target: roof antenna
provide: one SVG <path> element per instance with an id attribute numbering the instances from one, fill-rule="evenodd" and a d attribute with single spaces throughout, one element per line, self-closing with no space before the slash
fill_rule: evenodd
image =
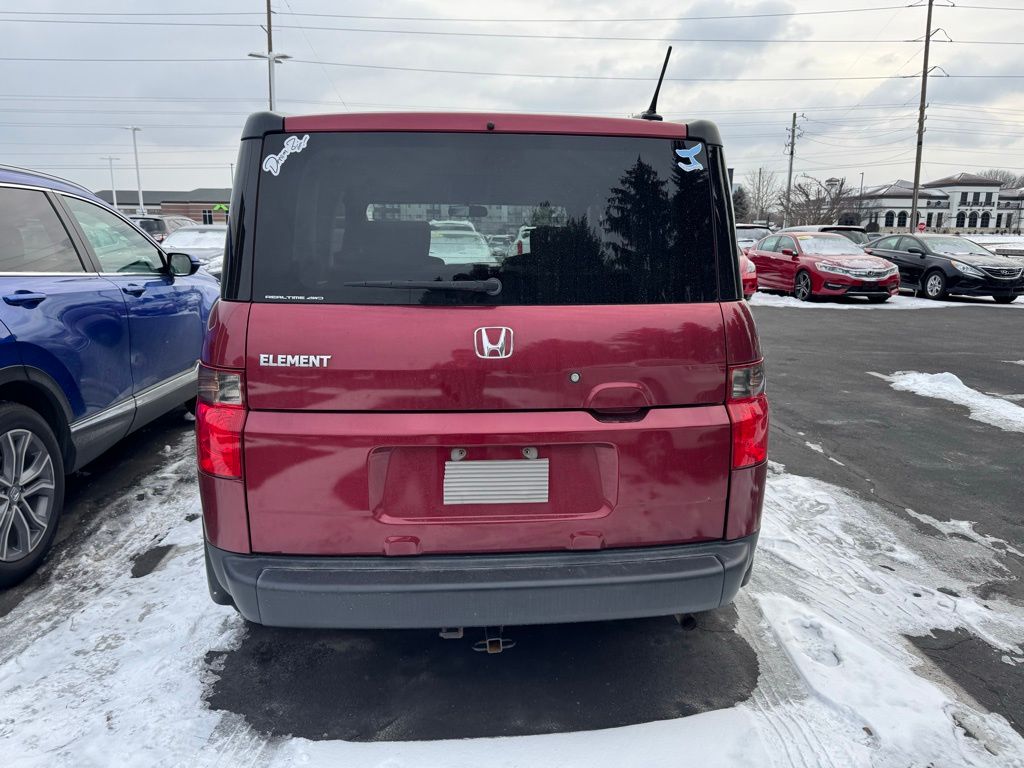
<path id="1" fill-rule="evenodd" d="M 648 109 L 639 115 L 641 119 L 657 121 L 661 121 L 664 119 L 656 112 L 658 98 L 669 60 L 672 50 L 672 46 L 668 46 L 665 58 L 652 101 Z"/>

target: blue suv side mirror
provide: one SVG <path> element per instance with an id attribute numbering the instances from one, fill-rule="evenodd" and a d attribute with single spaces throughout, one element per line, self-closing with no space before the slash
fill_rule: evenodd
<path id="1" fill-rule="evenodd" d="M 167 255 L 168 261 L 169 272 L 175 276 L 187 276 L 195 274 L 201 268 L 201 263 L 198 258 L 192 255 L 184 253 L 171 253 Z"/>

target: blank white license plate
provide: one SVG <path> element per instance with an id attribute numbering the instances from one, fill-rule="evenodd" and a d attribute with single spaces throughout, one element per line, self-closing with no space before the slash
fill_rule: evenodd
<path id="1" fill-rule="evenodd" d="M 545 459 L 512 460 L 445 461 L 442 502 L 446 505 L 482 504 L 547 503 L 549 498 L 549 460 Z"/>

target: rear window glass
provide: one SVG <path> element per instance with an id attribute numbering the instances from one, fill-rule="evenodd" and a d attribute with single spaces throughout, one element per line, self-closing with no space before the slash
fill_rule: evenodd
<path id="1" fill-rule="evenodd" d="M 149 234 L 157 234 L 165 232 L 167 228 L 165 222 L 159 219 L 145 218 L 133 218 L 133 222 L 142 229 Z"/>
<path id="2" fill-rule="evenodd" d="M 736 227 L 736 233 L 737 239 L 744 241 L 751 240 L 756 241 L 771 234 L 770 230 L 767 228 L 749 227 Z"/>
<path id="3" fill-rule="evenodd" d="M 676 150 L 696 148 L 700 142 L 663 139 L 556 135 L 397 133 L 322 133 L 268 136 L 264 143 L 260 177 L 253 274 L 253 299 L 259 301 L 371 304 L 478 304 L 493 305 L 680 303 L 717 300 L 717 282 L 709 162 L 703 145 L 692 161 L 677 157 Z M 467 281 L 500 286 L 500 293 L 426 287 L 422 283 L 452 283 L 466 287 Z"/>
<path id="4" fill-rule="evenodd" d="M 869 240 L 867 234 L 858 230 L 830 230 L 836 233 L 859 245 L 866 244 Z"/>

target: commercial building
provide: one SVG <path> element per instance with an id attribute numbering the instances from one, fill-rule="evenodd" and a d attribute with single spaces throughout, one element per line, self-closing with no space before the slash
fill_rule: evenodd
<path id="1" fill-rule="evenodd" d="M 1021 227 L 1022 204 L 1024 200 L 1021 189 L 1002 189 L 999 181 L 968 173 L 959 173 L 922 184 L 918 200 L 918 222 L 923 222 L 928 231 L 973 233 L 1019 231 Z M 868 189 L 852 203 L 856 208 L 855 218 L 870 231 L 905 231 L 909 226 L 912 202 L 913 183 L 905 180 L 897 181 Z"/>
<path id="2" fill-rule="evenodd" d="M 231 192 L 231 188 L 200 188 L 189 191 L 143 190 L 143 199 L 147 213 L 154 215 L 169 215 L 184 216 L 203 224 L 221 223 L 226 221 Z M 138 206 L 138 191 L 119 189 L 117 193 L 117 209 L 128 215 L 136 214 Z M 97 196 L 109 203 L 113 204 L 113 197 L 110 190 L 98 190 Z"/>

